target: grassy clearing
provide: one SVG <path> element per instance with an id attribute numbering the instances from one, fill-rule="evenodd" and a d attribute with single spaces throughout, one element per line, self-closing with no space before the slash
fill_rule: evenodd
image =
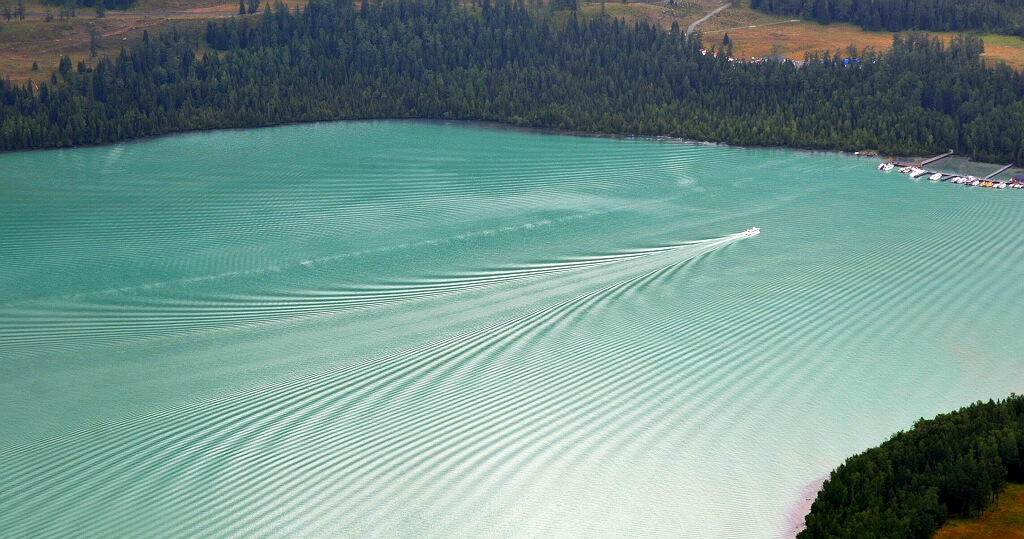
<path id="1" fill-rule="evenodd" d="M 750 28 L 735 28 L 727 30 L 738 56 L 763 56 L 781 54 L 800 61 L 806 53 L 826 50 L 843 51 L 851 44 L 862 50 L 868 46 L 879 52 L 888 49 L 892 42 L 893 32 L 869 32 L 849 24 L 833 24 L 825 26 L 809 21 L 802 21 Z M 1024 38 L 996 35 L 982 36 L 985 43 L 985 53 L 981 56 L 992 64 L 1002 61 L 1015 69 L 1024 69 Z M 705 43 L 718 43 L 726 30 L 704 31 Z M 929 33 L 948 41 L 955 33 Z"/>
<path id="2" fill-rule="evenodd" d="M 143 32 L 158 33 L 177 27 L 182 30 L 203 28 L 208 19 L 237 16 L 238 3 L 227 3 L 223 0 L 140 0 L 127 11 L 107 11 L 104 18 L 96 19 L 94 9 L 82 8 L 77 10 L 77 16 L 69 21 L 58 20 L 59 8 L 50 6 L 54 21 L 46 22 L 44 18 L 47 7 L 38 0 L 25 0 L 27 16 L 25 20 L 0 21 L 0 74 L 16 82 L 47 80 L 63 55 L 69 55 L 74 63 L 84 59 L 90 66 L 95 62 L 90 54 L 90 35 L 94 27 L 99 34 L 100 55 L 116 54 L 121 48 L 141 39 Z M 289 7 L 306 4 L 305 0 L 284 0 Z M 32 62 L 38 63 L 39 71 L 31 71 Z"/>
<path id="3" fill-rule="evenodd" d="M 1024 38 L 1013 36 L 1007 36 L 991 34 L 982 36 L 985 43 L 985 52 L 982 57 L 992 61 L 1003 61 L 1012 67 L 1018 70 L 1024 69 Z"/>
<path id="4" fill-rule="evenodd" d="M 892 45 L 893 32 L 870 32 L 853 25 L 837 23 L 826 26 L 812 21 L 796 21 L 792 18 L 766 14 L 749 8 L 749 0 L 743 0 L 717 14 L 696 28 L 703 34 L 705 44 L 719 44 L 727 31 L 737 57 L 784 55 L 801 61 L 806 53 L 826 51 L 845 51 L 850 44 L 860 50 L 871 48 L 879 52 L 886 50 Z M 636 3 L 606 2 L 605 11 L 609 16 L 622 18 L 629 22 L 644 21 L 668 29 L 674 20 L 684 29 L 690 24 L 721 5 L 724 0 L 678 0 L 673 6 L 663 3 Z M 1024 69 L 1024 38 L 991 34 L 983 36 L 986 46 L 983 58 L 994 64 L 1001 61 L 1018 70 Z M 600 12 L 600 3 L 581 3 L 581 16 L 587 18 L 596 17 Z M 955 33 L 930 33 L 947 41 Z"/>
<path id="5" fill-rule="evenodd" d="M 607 16 L 621 19 L 631 24 L 642 21 L 668 29 L 673 20 L 684 20 L 682 16 L 678 14 L 676 8 L 663 4 L 656 4 L 640 3 L 626 4 L 619 2 L 605 3 L 605 12 Z M 589 20 L 599 16 L 601 9 L 599 3 L 581 3 L 579 13 L 580 18 Z M 568 18 L 568 12 L 562 11 L 557 14 L 554 20 L 558 20 L 560 15 L 562 19 Z"/>
<path id="6" fill-rule="evenodd" d="M 128 9 L 127 14 L 140 13 L 181 13 L 195 15 L 212 15 L 229 16 L 236 15 L 239 6 L 237 0 L 233 2 L 229 0 L 139 0 Z M 307 4 L 308 0 L 280 0 L 290 8 Z M 261 0 L 261 13 L 264 3 L 268 0 Z M 271 0 L 272 5 L 278 0 Z"/>
<path id="7" fill-rule="evenodd" d="M 781 54 L 800 61 L 806 53 L 828 50 L 833 51 L 844 51 L 851 44 L 862 50 L 868 47 L 880 52 L 890 48 L 894 33 L 890 32 L 870 32 L 850 24 L 837 23 L 825 26 L 811 21 L 791 22 L 794 18 L 769 15 L 749 9 L 749 0 L 743 0 L 743 6 L 727 9 L 699 27 L 705 37 L 705 42 L 711 44 L 719 42 L 727 31 L 737 56 L 764 56 Z M 1002 61 L 1019 70 L 1024 69 L 1024 38 L 991 34 L 982 36 L 986 46 L 983 58 L 993 63 Z M 948 41 L 955 33 L 931 33 Z"/>
<path id="8" fill-rule="evenodd" d="M 803 60 L 805 54 L 826 50 L 843 51 L 851 44 L 862 50 L 869 47 L 877 51 L 888 49 L 892 42 L 893 33 L 884 32 L 868 32 L 849 24 L 835 24 L 824 26 L 808 21 L 786 22 L 750 28 L 733 28 L 726 30 L 707 31 L 703 34 L 707 43 L 719 42 L 727 31 L 737 56 L 747 57 L 754 56 L 784 55 L 794 60 Z"/>
<path id="9" fill-rule="evenodd" d="M 208 19 L 235 16 L 238 4 L 227 0 L 140 0 L 126 12 L 108 11 L 105 19 L 96 19 L 94 11 L 82 8 L 70 23 L 42 20 L 46 7 L 37 0 L 26 0 L 28 16 L 24 21 L 0 21 L 0 73 L 16 82 L 45 79 L 57 65 L 62 54 L 70 55 L 74 61 L 89 60 L 89 29 L 95 26 L 101 35 L 102 54 L 116 53 L 121 47 L 141 38 L 143 30 L 159 32 L 177 25 L 202 25 Z M 801 61 L 806 53 L 828 50 L 843 51 L 851 44 L 861 50 L 867 47 L 882 51 L 890 47 L 893 33 L 887 32 L 868 32 L 849 24 L 820 25 L 809 21 L 792 22 L 792 18 L 765 14 L 749 8 L 749 0 L 740 0 L 697 27 L 708 45 L 720 43 L 724 34 L 728 32 L 737 57 L 784 55 Z M 676 0 L 672 5 L 665 2 L 606 1 L 604 8 L 607 15 L 623 19 L 630 23 L 642 21 L 667 29 L 676 21 L 682 29 L 723 4 L 725 0 Z M 1024 38 L 986 34 L 984 58 L 993 63 L 1001 61 L 1018 70 L 1024 69 Z M 580 18 L 598 17 L 601 11 L 600 2 L 581 2 Z M 561 10 L 551 15 L 553 22 L 563 21 L 570 15 Z M 283 0 L 290 7 L 306 4 L 306 0 Z M 30 71 L 33 60 L 38 63 L 39 72 Z M 937 34 L 947 39 L 954 34 Z M 53 7 L 54 17 L 60 11 Z"/>
<path id="10" fill-rule="evenodd" d="M 784 55 L 801 61 L 806 53 L 825 51 L 845 51 L 850 44 L 860 50 L 871 48 L 879 52 L 886 50 L 892 45 L 893 32 L 870 32 L 853 25 L 838 23 L 825 26 L 811 21 L 796 21 L 792 18 L 765 14 L 749 8 L 749 0 L 742 0 L 739 4 L 720 12 L 697 28 L 703 35 L 705 43 L 709 45 L 720 43 L 725 33 L 729 34 L 737 57 Z M 624 16 L 627 20 L 642 19 L 668 29 L 675 20 L 683 28 L 720 5 L 720 0 L 695 0 L 691 2 L 680 2 L 674 5 L 615 4 L 627 8 L 628 13 L 623 15 L 607 10 L 613 16 Z M 983 57 L 991 63 L 1004 62 L 1015 69 L 1024 70 L 1024 38 L 990 34 L 982 36 L 987 47 Z M 930 33 L 948 41 L 955 33 Z"/>
<path id="11" fill-rule="evenodd" d="M 69 22 L 45 22 L 39 18 L 9 23 L 0 34 L 0 73 L 16 82 L 22 82 L 31 79 L 37 82 L 48 79 L 63 55 L 69 55 L 74 63 L 84 59 L 89 66 L 95 62 L 90 55 L 90 35 L 94 28 L 99 34 L 99 55 L 116 55 L 121 47 L 141 39 L 144 31 L 159 33 L 176 26 L 180 29 L 196 31 L 205 24 L 205 20 L 194 17 L 108 17 L 101 19 L 79 17 Z M 31 71 L 33 62 L 37 62 L 39 71 Z"/>
<path id="12" fill-rule="evenodd" d="M 1013 484 L 1008 486 L 1000 498 L 999 505 L 994 507 L 984 515 L 976 518 L 966 519 L 951 519 L 935 534 L 935 539 L 1024 539 L 1024 484 Z"/>
<path id="13" fill-rule="evenodd" d="M 734 28 L 741 27 L 770 25 L 792 20 L 796 17 L 773 15 L 750 9 L 748 1 L 734 3 L 731 7 L 724 10 L 700 25 L 697 29 L 704 33 L 727 30 Z"/>

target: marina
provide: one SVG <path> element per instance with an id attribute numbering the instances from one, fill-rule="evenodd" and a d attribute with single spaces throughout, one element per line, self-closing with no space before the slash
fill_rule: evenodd
<path id="1" fill-rule="evenodd" d="M 1015 163 L 1009 163 L 988 174 L 982 175 L 960 174 L 932 170 L 923 168 L 956 155 L 953 150 L 939 155 L 912 163 L 897 161 L 892 158 L 885 162 L 879 163 L 877 170 L 888 172 L 897 167 L 899 173 L 907 174 L 910 178 L 917 179 L 924 177 L 933 182 L 949 181 L 950 183 L 974 187 L 981 187 L 999 189 L 1024 189 L 1024 175 L 1015 175 L 1007 179 L 995 179 L 1015 167 Z"/>

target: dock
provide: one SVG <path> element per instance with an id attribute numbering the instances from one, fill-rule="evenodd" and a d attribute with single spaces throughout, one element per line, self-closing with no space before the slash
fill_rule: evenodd
<path id="1" fill-rule="evenodd" d="M 918 166 L 925 166 L 929 164 L 950 156 L 954 154 L 952 150 L 948 152 L 931 158 L 924 161 L 920 162 Z"/>
<path id="2" fill-rule="evenodd" d="M 990 174 L 983 179 L 987 180 L 990 180 L 999 174 L 1013 167 L 1014 163 L 1011 163 L 1006 165 L 998 170 Z"/>
<path id="3" fill-rule="evenodd" d="M 1014 163 L 1007 164 L 983 178 L 970 175 L 963 175 L 932 171 L 924 168 L 927 164 L 936 162 L 955 153 L 951 151 L 914 164 L 900 162 L 891 159 L 878 165 L 879 170 L 889 171 L 896 167 L 901 167 L 899 173 L 909 173 L 912 179 L 926 178 L 934 182 L 949 181 L 956 184 L 1002 189 L 1010 188 L 1017 189 L 1024 189 L 1024 176 L 1016 176 L 1008 180 L 998 181 L 993 178 L 1013 167 Z M 937 175 L 935 179 L 930 178 Z"/>
<path id="4" fill-rule="evenodd" d="M 913 163 L 897 161 L 890 161 L 896 166 L 903 167 L 910 166 L 920 168 L 955 154 L 952 150 L 945 153 L 929 158 L 925 160 Z"/>

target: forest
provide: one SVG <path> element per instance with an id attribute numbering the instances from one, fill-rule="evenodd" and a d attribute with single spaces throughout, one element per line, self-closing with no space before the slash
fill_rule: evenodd
<path id="1" fill-rule="evenodd" d="M 824 24 L 835 22 L 849 22 L 871 31 L 887 30 L 895 32 L 909 30 L 951 31 L 977 30 L 1024 36 L 1024 0 L 751 0 L 751 8 L 775 14 L 800 16 Z"/>
<path id="2" fill-rule="evenodd" d="M 889 155 L 923 155 L 952 149 L 982 161 L 1024 162 L 1024 75 L 1003 65 L 987 66 L 979 57 L 984 44 L 973 36 L 954 37 L 948 44 L 914 33 L 896 36 L 892 48 L 883 54 L 856 50 L 810 57 L 802 68 L 791 62 L 746 63 L 729 61 L 726 54 L 703 54 L 700 36 L 685 37 L 674 24 L 670 30 L 603 17 L 581 22 L 572 11 L 560 24 L 527 8 L 522 2 L 465 6 L 446 0 L 365 2 L 359 7 L 342 0 L 310 3 L 304 10 L 290 10 L 280 3 L 255 15 L 208 23 L 205 32 L 168 31 L 89 65 L 62 59 L 59 69 L 41 82 L 0 86 L 0 149 L 10 150 L 88 145 L 186 130 L 263 126 L 294 122 L 379 118 L 421 118 L 495 121 L 520 126 L 593 133 L 664 136 L 747 145 L 843 150 L 875 149 Z M 856 64 L 843 63 L 843 55 L 860 57 Z"/>
<path id="3" fill-rule="evenodd" d="M 978 402 L 955 412 L 917 421 L 910 431 L 898 433 L 879 446 L 852 457 L 836 469 L 824 483 L 805 520 L 807 527 L 797 538 L 840 537 L 930 538 L 949 516 L 969 516 L 985 510 L 989 504 L 996 501 L 1007 482 L 1024 482 L 1024 396 L 1012 395 L 1003 401 Z"/>

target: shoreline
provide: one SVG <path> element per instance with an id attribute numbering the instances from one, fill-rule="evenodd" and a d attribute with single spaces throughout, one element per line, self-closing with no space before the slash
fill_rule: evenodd
<path id="1" fill-rule="evenodd" d="M 8 155 L 20 153 L 85 149 L 156 140 L 162 138 L 206 133 L 220 131 L 242 131 L 271 128 L 349 122 L 403 122 L 448 125 L 464 124 L 489 129 L 558 136 L 568 136 L 588 138 L 623 139 L 647 140 L 657 142 L 671 142 L 707 146 L 721 146 L 733 148 L 795 151 L 816 154 L 831 154 L 858 157 L 880 158 L 882 154 L 874 155 L 865 155 L 849 151 L 834 149 L 814 149 L 791 146 L 752 146 L 736 145 L 719 141 L 708 141 L 661 135 L 638 135 L 618 133 L 600 133 L 544 127 L 523 126 L 492 120 L 475 120 L 424 118 L 353 118 L 349 119 L 338 119 L 288 122 L 258 126 L 234 127 L 215 127 L 184 130 L 84 145 L 10 150 L 0 150 L 0 155 Z"/>
<path id="2" fill-rule="evenodd" d="M 786 517 L 786 526 L 783 537 L 787 539 L 794 539 L 800 531 L 805 530 L 805 518 L 809 513 L 812 505 L 825 480 L 830 476 L 826 474 L 804 485 L 800 492 L 799 500 L 796 504 L 792 506 Z"/>

